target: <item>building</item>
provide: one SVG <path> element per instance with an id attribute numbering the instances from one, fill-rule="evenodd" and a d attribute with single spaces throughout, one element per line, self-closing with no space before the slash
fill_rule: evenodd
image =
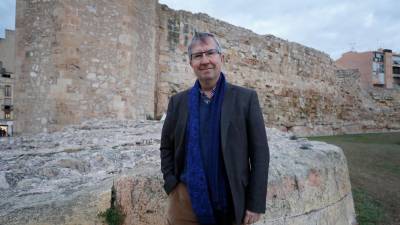
<path id="1" fill-rule="evenodd" d="M 0 104 L 1 108 L 0 113 L 0 136 L 11 136 L 13 132 L 13 117 L 12 113 L 13 109 L 13 82 L 12 73 L 3 68 L 3 64 L 0 60 Z"/>
<path id="2" fill-rule="evenodd" d="M 6 69 L 13 74 L 15 74 L 15 57 L 16 59 L 15 51 L 16 47 L 15 43 L 16 39 L 16 34 L 14 30 L 10 30 L 6 29 L 5 32 L 5 36 L 4 38 L 0 38 L 0 60 L 2 63 L 3 68 L 7 68 Z"/>
<path id="3" fill-rule="evenodd" d="M 363 87 L 367 88 L 376 86 L 390 89 L 395 88 L 400 88 L 400 54 L 393 53 L 392 50 L 386 49 L 379 49 L 376 51 L 360 52 L 353 52 L 353 51 L 345 53 L 335 62 L 337 66 L 343 69 L 358 69 L 361 75 L 360 79 Z"/>
<path id="4" fill-rule="evenodd" d="M 5 38 L 0 38 L 0 136 L 6 135 L 11 136 L 13 132 L 14 115 L 13 114 L 14 109 L 13 102 L 14 96 L 14 92 L 15 58 L 15 31 L 10 30 L 6 30 L 5 34 Z"/>

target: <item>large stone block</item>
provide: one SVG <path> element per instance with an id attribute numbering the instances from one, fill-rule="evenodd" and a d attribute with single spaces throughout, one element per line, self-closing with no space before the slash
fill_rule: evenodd
<path id="1" fill-rule="evenodd" d="M 116 201 L 126 215 L 125 224 L 145 225 L 163 224 L 167 202 L 167 196 L 162 188 L 163 183 L 160 168 L 159 147 L 162 124 L 158 121 L 104 120 L 93 120 L 74 126 L 70 126 L 59 132 L 22 136 L 0 140 L 0 224 L 14 225 L 25 224 L 31 225 L 56 224 L 81 225 L 102 224 L 97 214 L 110 206 L 111 188 L 113 182 L 117 191 Z M 293 138 L 289 133 L 284 133 L 274 129 L 266 129 L 271 153 L 267 199 L 267 211 L 258 224 L 286 225 L 290 224 L 303 225 L 317 224 L 324 225 L 355 225 L 356 221 L 346 160 L 342 150 L 338 147 L 324 143 Z"/>

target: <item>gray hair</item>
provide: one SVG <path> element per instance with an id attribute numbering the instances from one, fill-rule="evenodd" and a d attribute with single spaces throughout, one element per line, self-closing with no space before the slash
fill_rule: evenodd
<path id="1" fill-rule="evenodd" d="M 192 54 L 192 48 L 194 44 L 200 41 L 202 43 L 206 43 L 206 41 L 209 37 L 210 38 L 214 41 L 216 45 L 216 51 L 217 49 L 218 53 L 222 53 L 222 50 L 220 45 L 214 34 L 205 32 L 199 32 L 195 31 L 194 35 L 189 45 L 188 46 L 188 55 L 190 60 L 191 60 Z"/>

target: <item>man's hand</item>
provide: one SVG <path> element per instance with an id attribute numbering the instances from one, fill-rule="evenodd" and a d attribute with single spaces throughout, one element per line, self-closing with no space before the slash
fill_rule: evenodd
<path id="1" fill-rule="evenodd" d="M 260 219 L 261 215 L 262 214 L 252 212 L 248 210 L 246 210 L 244 221 L 243 225 L 252 224 L 256 222 Z"/>

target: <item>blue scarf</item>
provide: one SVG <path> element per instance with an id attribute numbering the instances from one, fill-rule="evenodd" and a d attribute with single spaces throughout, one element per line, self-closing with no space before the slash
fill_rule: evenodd
<path id="1" fill-rule="evenodd" d="M 223 167 L 221 150 L 220 127 L 221 111 L 225 87 L 225 77 L 221 72 L 216 88 L 211 107 L 212 116 L 210 124 L 208 124 L 211 134 L 206 142 L 209 143 L 205 150 L 206 152 L 206 157 L 204 160 L 202 157 L 200 146 L 200 117 L 199 113 L 200 97 L 200 82 L 197 80 L 189 93 L 189 120 L 187 124 L 186 131 L 187 138 L 186 145 L 186 173 L 185 180 L 191 200 L 192 207 L 200 224 L 215 224 L 214 210 L 218 210 L 226 212 L 227 208 L 226 187 L 226 183 L 223 171 Z M 207 160 L 209 166 L 205 169 L 202 161 Z"/>

